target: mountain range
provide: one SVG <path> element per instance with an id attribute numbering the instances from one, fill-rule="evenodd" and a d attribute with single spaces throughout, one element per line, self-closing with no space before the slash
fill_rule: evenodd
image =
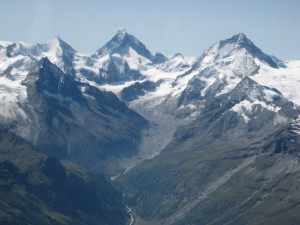
<path id="1" fill-rule="evenodd" d="M 300 151 L 300 95 L 298 89 L 300 82 L 300 60 L 285 61 L 265 53 L 242 33 L 214 44 L 198 57 L 188 57 L 178 53 L 173 56 L 166 56 L 161 53 L 152 54 L 143 43 L 121 27 L 113 38 L 91 55 L 81 54 L 57 36 L 46 44 L 31 44 L 0 41 L 0 122 L 1 138 L 0 173 L 1 179 L 0 194 L 7 197 L 1 202 L 0 221 L 7 224 L 17 224 L 24 218 L 31 224 L 42 224 L 49 216 L 53 220 L 50 224 L 98 224 L 134 224 L 295 224 L 299 220 L 300 200 L 297 190 L 300 173 L 299 161 Z M 90 190 L 90 185 L 94 186 L 91 192 L 95 201 L 79 204 L 75 193 Z M 21 193 L 26 193 L 25 202 L 29 203 L 36 199 L 33 209 L 24 203 L 18 210 L 26 209 L 23 214 L 16 211 L 16 203 L 22 200 Z M 51 195 L 54 199 L 62 197 L 62 202 L 47 204 Z M 37 174 L 39 181 L 31 181 L 35 179 L 33 174 Z M 61 206 L 66 204 L 69 208 L 64 211 Z M 39 209 L 38 216 L 30 218 Z M 96 215 L 95 209 L 104 213 Z"/>

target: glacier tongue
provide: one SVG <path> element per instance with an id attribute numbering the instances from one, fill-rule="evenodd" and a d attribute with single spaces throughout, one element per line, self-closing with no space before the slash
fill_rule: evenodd
<path id="1" fill-rule="evenodd" d="M 26 87 L 21 85 L 20 81 L 14 81 L 9 79 L 5 77 L 0 77 L 0 116 L 4 117 L 4 119 L 9 120 L 26 119 L 26 114 L 22 108 L 19 106 L 26 102 L 27 95 L 26 91 Z"/>

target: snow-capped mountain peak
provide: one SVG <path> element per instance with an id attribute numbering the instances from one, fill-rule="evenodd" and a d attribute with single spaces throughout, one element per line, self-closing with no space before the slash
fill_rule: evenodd
<path id="1" fill-rule="evenodd" d="M 77 51 L 59 37 L 55 37 L 47 43 L 43 44 L 28 44 L 20 41 L 18 42 L 0 42 L 0 54 L 2 58 L 2 62 L 0 64 L 0 72 L 5 70 L 11 66 L 16 69 L 15 73 L 26 73 L 29 71 L 29 67 L 42 58 L 47 57 L 50 61 L 58 66 L 65 72 L 69 73 L 73 73 L 73 62 L 76 52 Z"/>
<path id="2" fill-rule="evenodd" d="M 241 32 L 242 33 L 237 34 L 233 36 L 230 39 L 224 40 L 228 42 L 229 41 L 231 41 L 241 46 L 246 45 L 254 45 L 252 41 L 248 39 L 246 35 L 245 34 Z"/>
<path id="3" fill-rule="evenodd" d="M 240 42 L 244 40 L 246 37 L 247 36 L 243 33 L 239 33 L 238 36 L 239 36 L 238 41 L 240 41 Z"/>
<path id="4" fill-rule="evenodd" d="M 57 36 L 55 36 L 55 37 L 51 39 L 49 43 L 48 42 L 49 49 L 55 49 L 59 48 L 64 51 L 73 52 L 73 53 L 77 51 L 76 50 L 72 48 L 72 47 L 59 37 Z"/>
<path id="5" fill-rule="evenodd" d="M 182 77 L 192 77 L 187 84 L 179 99 L 180 106 L 182 104 L 187 105 L 202 98 L 215 97 L 227 93 L 233 90 L 242 80 L 247 81 L 248 76 L 252 77 L 260 72 L 261 69 L 266 68 L 276 70 L 285 66 L 283 62 L 262 52 L 244 33 L 239 33 L 225 40 L 218 42 L 213 45 L 206 51 L 203 54 L 194 65 L 191 71 L 190 71 Z M 248 82 L 246 86 L 250 86 Z"/>
<path id="6" fill-rule="evenodd" d="M 73 69 L 73 62 L 72 62 L 77 51 L 59 37 L 57 36 L 52 39 L 47 44 L 41 45 L 38 44 L 39 48 L 41 52 L 38 56 L 39 58 L 43 57 L 47 57 L 51 62 L 58 65 L 63 71 L 68 73 L 72 73 Z"/>
<path id="7" fill-rule="evenodd" d="M 123 57 L 132 58 L 132 57 L 136 58 L 137 57 L 141 58 L 141 57 L 146 59 L 150 62 L 152 62 L 154 58 L 152 54 L 141 41 L 140 42 L 137 38 L 130 34 L 129 35 L 125 29 L 126 28 L 119 28 L 116 35 L 108 42 L 101 48 L 97 51 L 96 52 L 95 56 L 101 57 L 108 54 L 110 55 L 114 54 L 118 54 Z M 130 59 L 127 60 L 130 61 Z"/>
<path id="8" fill-rule="evenodd" d="M 271 74 L 278 73 L 282 74 L 287 69 L 280 66 L 281 61 L 264 53 L 243 33 L 239 33 L 227 39 L 213 45 L 194 63 L 196 59 L 189 58 L 179 53 L 168 57 L 161 54 L 152 55 L 145 45 L 123 28 L 119 28 L 113 38 L 93 55 L 89 56 L 77 53 L 74 49 L 60 38 L 56 37 L 46 44 L 29 45 L 22 42 L 15 43 L 11 42 L 0 42 L 0 52 L 4 59 L 0 63 L 0 73 L 7 78 L 16 79 L 24 79 L 34 63 L 44 57 L 61 69 L 63 73 L 75 75 L 84 81 L 92 82 L 106 90 L 111 90 L 118 94 L 124 89 L 140 81 L 142 89 L 149 84 L 142 82 L 149 81 L 155 88 L 144 90 L 136 101 L 141 102 L 155 99 L 154 105 L 161 104 L 165 102 L 172 101 L 168 106 L 180 107 L 201 105 L 204 99 L 216 97 L 230 92 L 247 76 L 259 80 L 257 75 L 269 70 Z M 284 90 L 279 83 L 273 82 L 277 85 L 273 86 L 283 93 L 289 92 Z M 12 57 L 7 56 L 5 51 L 12 45 Z M 268 87 L 267 82 L 257 82 Z"/>
<path id="9" fill-rule="evenodd" d="M 60 37 L 56 36 L 54 37 L 48 42 L 49 46 L 58 47 L 61 45 L 59 44 L 63 42 L 63 41 Z"/>
<path id="10" fill-rule="evenodd" d="M 124 39 L 127 34 L 128 36 L 128 34 L 125 28 L 124 27 L 120 27 L 119 29 L 118 27 L 117 36 L 119 39 L 120 40 Z"/>
<path id="11" fill-rule="evenodd" d="M 72 48 L 72 47 L 60 38 L 58 37 L 54 37 L 54 38 L 50 40 L 47 44 L 36 44 L 34 45 L 28 44 L 24 42 L 18 41 L 19 42 L 4 43 L 3 47 L 6 48 L 6 53 L 7 57 L 15 57 L 19 55 L 27 56 L 30 55 L 30 56 L 40 58 L 47 55 L 51 54 L 60 55 L 64 52 L 68 54 L 72 53 L 73 54 L 77 51 Z"/>
<path id="12" fill-rule="evenodd" d="M 211 65 L 219 61 L 232 58 L 236 58 L 236 56 L 243 57 L 243 56 L 248 57 L 252 57 L 253 59 L 257 59 L 262 63 L 266 64 L 274 68 L 278 68 L 284 66 L 284 64 L 281 60 L 275 59 L 271 56 L 265 53 L 260 49 L 249 39 L 248 39 L 244 33 L 240 33 L 235 35 L 228 39 L 220 41 L 221 42 L 216 43 L 206 51 L 204 53 L 201 58 L 201 62 L 203 66 Z"/>

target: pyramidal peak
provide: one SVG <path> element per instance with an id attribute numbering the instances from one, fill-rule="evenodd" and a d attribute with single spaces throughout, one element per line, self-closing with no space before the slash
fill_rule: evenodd
<path id="1" fill-rule="evenodd" d="M 51 40 L 51 41 L 56 42 L 60 42 L 63 40 L 58 36 L 54 36 Z"/>
<path id="2" fill-rule="evenodd" d="M 127 32 L 125 28 L 121 27 L 120 27 L 117 32 L 115 36 L 102 47 L 95 52 L 94 56 L 102 56 L 108 54 L 118 54 L 122 56 L 129 56 L 132 49 L 133 50 L 137 53 L 137 55 L 143 56 L 151 61 L 155 58 L 152 54 L 146 47 L 143 43 L 134 36 L 128 33 Z"/>
<path id="3" fill-rule="evenodd" d="M 56 45 L 56 46 L 68 44 L 58 36 L 56 36 L 52 38 L 48 43 L 52 45 Z"/>
<path id="4" fill-rule="evenodd" d="M 239 33 L 225 40 L 220 41 L 220 46 L 222 46 L 226 44 L 233 44 L 239 46 L 254 46 L 254 43 L 249 39 L 247 37 L 244 33 L 240 32 L 242 33 Z"/>
<path id="5" fill-rule="evenodd" d="M 238 34 L 233 36 L 231 39 L 233 39 L 233 41 L 240 45 L 245 45 L 243 44 L 250 45 L 254 45 L 252 41 L 248 39 L 246 35 L 244 33 L 240 33 Z"/>
<path id="6" fill-rule="evenodd" d="M 52 47 L 50 48 L 60 47 L 64 49 L 68 49 L 75 52 L 75 50 L 67 43 L 58 36 L 56 36 L 50 40 L 51 41 L 47 43 Z"/>
<path id="7" fill-rule="evenodd" d="M 46 46 L 48 47 L 48 52 L 49 50 L 52 51 L 50 50 L 54 51 L 60 47 L 60 43 L 61 43 L 59 38 L 57 37 L 52 38 L 49 42 L 48 42 Z"/>
<path id="8" fill-rule="evenodd" d="M 246 35 L 243 33 L 239 33 L 238 36 L 238 42 L 241 42 L 247 39 Z"/>
<path id="9" fill-rule="evenodd" d="M 48 43 L 49 44 L 52 46 L 58 46 L 62 43 L 64 43 L 64 41 L 58 36 L 56 36 L 52 38 Z"/>
<path id="10" fill-rule="evenodd" d="M 238 33 L 238 34 L 214 44 L 206 51 L 204 53 L 202 57 L 202 61 L 207 65 L 211 64 L 212 62 L 216 62 L 221 59 L 227 58 L 227 57 L 236 55 L 237 51 L 246 57 L 249 57 L 244 54 L 246 53 L 252 57 L 254 57 L 274 68 L 278 68 L 284 66 L 284 63 L 280 60 L 276 60 L 271 57 L 265 53 L 260 49 L 249 39 L 247 37 L 244 33 Z"/>
<path id="11" fill-rule="evenodd" d="M 117 32 L 117 36 L 119 40 L 124 39 L 124 37 L 128 34 L 125 28 L 123 27 L 119 27 Z"/>

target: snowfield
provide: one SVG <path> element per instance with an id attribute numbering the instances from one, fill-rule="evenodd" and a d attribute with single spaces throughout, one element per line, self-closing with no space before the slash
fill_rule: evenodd
<path id="1" fill-rule="evenodd" d="M 300 93 L 299 89 L 300 81 L 300 60 L 296 60 L 294 61 L 289 61 L 285 62 L 286 68 L 275 69 L 262 64 L 258 73 L 251 77 L 253 79 L 260 84 L 273 88 L 275 88 L 281 92 L 288 100 L 292 101 L 298 105 L 300 105 Z"/>
<path id="2" fill-rule="evenodd" d="M 119 96 L 123 89 L 130 87 L 137 82 L 150 81 L 156 83 L 155 90 L 146 92 L 128 104 L 134 108 L 145 107 L 150 111 L 156 111 L 158 106 L 175 105 L 185 92 L 190 92 L 195 78 L 202 82 L 203 87 L 199 87 L 199 95 L 205 97 L 213 90 L 217 90 L 215 96 L 223 95 L 233 90 L 242 79 L 247 76 L 264 86 L 269 87 L 264 90 L 266 99 L 271 103 L 278 90 L 288 100 L 300 105 L 300 94 L 298 90 L 300 85 L 300 60 L 280 62 L 263 53 L 242 33 L 213 45 L 199 57 L 186 57 L 179 53 L 172 56 L 163 56 L 165 60 L 156 62 L 155 56 L 138 40 L 133 36 L 128 34 L 124 29 L 120 29 L 114 38 L 92 55 L 87 55 L 79 53 L 58 37 L 53 38 L 49 43 L 32 45 L 21 42 L 16 43 L 0 41 L 0 103 L 1 107 L 0 114 L 5 118 L 26 117 L 25 112 L 19 107 L 27 101 L 26 87 L 22 83 L 32 67 L 41 58 L 46 57 L 60 68 L 65 73 L 73 73 L 78 79 L 102 90 L 111 91 Z M 253 104 L 258 104 L 269 110 L 276 110 L 270 106 L 263 104 L 254 100 L 250 103 L 246 102 L 236 106 L 231 110 L 241 113 L 247 122 L 246 112 L 251 111 Z M 186 108 L 192 110 L 191 115 L 199 109 L 192 101 L 180 106 L 179 110 Z M 124 79 L 111 82 L 105 82 L 106 77 L 100 76 L 108 76 L 112 73 L 116 74 L 116 79 Z M 141 77 L 137 79 L 129 77 L 127 73 L 135 73 L 139 72 Z M 101 78 L 104 82 L 100 83 L 96 78 Z M 276 62 L 279 66 L 277 68 L 273 67 Z M 106 71 L 104 74 L 99 71 Z"/>

